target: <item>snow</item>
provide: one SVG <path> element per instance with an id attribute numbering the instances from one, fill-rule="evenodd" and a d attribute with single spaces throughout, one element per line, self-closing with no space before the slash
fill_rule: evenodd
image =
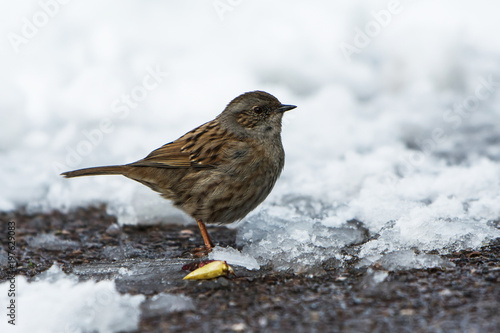
<path id="1" fill-rule="evenodd" d="M 108 203 L 108 212 L 117 216 L 119 224 L 152 223 L 194 223 L 191 219 L 149 189 L 122 177 L 95 177 L 66 180 L 58 175 L 63 171 L 90 166 L 132 162 L 217 115 L 231 99 L 244 92 L 258 89 L 271 92 L 283 102 L 299 106 L 284 116 L 283 140 L 287 157 L 284 171 L 269 199 L 235 227 L 247 268 L 268 264 L 278 270 L 306 271 L 320 267 L 324 261 L 333 258 L 342 262 L 357 256 L 367 265 L 382 260 L 395 260 L 386 267 L 446 267 L 445 263 L 420 257 L 431 251 L 443 254 L 466 248 L 476 248 L 500 235 L 500 143 L 499 45 L 495 33 L 500 27 L 497 15 L 500 5 L 487 0 L 401 1 L 288 1 L 284 4 L 259 1 L 232 1 L 228 11 L 218 12 L 211 1 L 193 7 L 192 3 L 99 1 L 61 2 L 48 19 L 14 48 L 11 42 L 12 34 L 22 35 L 27 22 L 43 10 L 40 0 L 11 3 L 0 11 L 1 52 L 0 57 L 0 114 L 0 210 L 7 211 L 25 205 L 29 211 L 65 210 L 101 202 Z M 349 56 L 344 45 L 356 47 Z M 44 242 L 43 235 L 31 241 Z M 120 256 L 119 250 L 108 255 Z"/>
<path id="2" fill-rule="evenodd" d="M 5 332 L 88 332 L 92 331 L 105 333 L 121 331 L 125 332 L 137 330 L 139 319 L 141 313 L 140 305 L 146 298 L 142 295 L 122 295 L 116 291 L 114 281 L 87 281 L 78 283 L 78 276 L 64 274 L 57 265 L 53 265 L 50 269 L 39 276 L 32 282 L 28 282 L 25 276 L 16 276 L 16 302 L 17 306 L 16 319 L 16 325 L 12 326 L 5 320 L 0 321 L 0 331 Z M 9 304 L 8 292 L 10 282 L 8 281 L 0 284 L 0 299 L 2 304 Z"/>

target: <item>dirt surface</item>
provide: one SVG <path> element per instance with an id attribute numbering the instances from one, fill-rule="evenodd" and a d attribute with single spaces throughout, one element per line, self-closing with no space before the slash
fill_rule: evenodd
<path id="1" fill-rule="evenodd" d="M 500 332 L 500 239 L 492 240 L 489 245 L 477 250 L 463 251 L 446 256 L 456 267 L 444 269 L 427 269 L 387 272 L 378 267 L 357 269 L 354 262 L 332 269 L 326 260 L 323 274 L 314 276 L 277 273 L 266 267 L 255 273 L 235 266 L 237 278 L 202 281 L 182 281 L 186 272 L 181 270 L 182 265 L 195 261 L 185 252 L 203 243 L 196 226 L 159 225 L 117 227 L 115 218 L 106 214 L 104 207 L 93 207 L 64 214 L 60 212 L 31 215 L 21 210 L 9 213 L 0 213 L 2 228 L 0 238 L 5 241 L 8 221 L 16 221 L 16 255 L 18 259 L 18 274 L 33 277 L 50 268 L 57 261 L 65 272 L 79 275 L 81 279 L 115 279 L 116 287 L 121 293 L 144 294 L 148 299 L 161 292 L 186 295 L 192 299 L 197 309 L 171 313 L 152 311 L 144 304 L 138 332 L 336 332 L 340 331 L 361 332 Z M 219 245 L 235 247 L 235 231 L 222 227 L 210 227 L 209 232 Z M 124 267 L 130 269 L 134 274 L 117 277 L 115 272 Z M 0 272 L 0 282 L 5 280 L 8 272 L 4 268 Z M 6 241 L 1 246 L 6 250 Z"/>

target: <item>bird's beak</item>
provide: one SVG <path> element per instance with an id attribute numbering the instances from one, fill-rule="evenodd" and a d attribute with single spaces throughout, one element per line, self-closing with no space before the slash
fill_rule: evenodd
<path id="1" fill-rule="evenodd" d="M 281 105 L 277 110 L 277 112 L 282 113 L 284 113 L 285 112 L 293 109 L 297 107 L 294 105 Z"/>

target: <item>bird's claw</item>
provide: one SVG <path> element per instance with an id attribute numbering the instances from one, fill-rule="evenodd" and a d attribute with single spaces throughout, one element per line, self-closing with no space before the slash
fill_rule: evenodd
<path id="1" fill-rule="evenodd" d="M 196 258 L 198 258 L 206 256 L 212 251 L 212 248 L 208 248 L 205 246 L 201 246 L 203 247 L 198 247 L 193 249 L 189 251 L 190 255 Z"/>

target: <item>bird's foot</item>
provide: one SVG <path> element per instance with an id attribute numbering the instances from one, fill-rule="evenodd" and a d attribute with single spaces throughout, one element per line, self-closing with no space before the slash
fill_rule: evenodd
<path id="1" fill-rule="evenodd" d="M 212 248 L 208 248 L 205 246 L 201 246 L 203 247 L 198 247 L 191 250 L 189 252 L 193 257 L 198 258 L 206 256 L 212 251 Z"/>

